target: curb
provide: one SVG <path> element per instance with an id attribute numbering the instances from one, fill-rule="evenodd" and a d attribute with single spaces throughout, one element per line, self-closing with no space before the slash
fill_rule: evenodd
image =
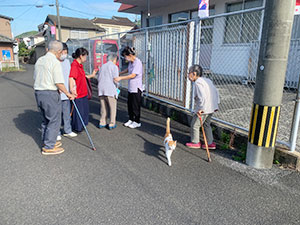
<path id="1" fill-rule="evenodd" d="M 190 112 L 176 107 L 153 98 L 145 96 L 142 96 L 142 107 L 156 112 L 166 117 L 169 117 L 176 121 L 190 127 L 192 116 Z M 229 138 L 229 143 L 227 147 L 238 151 L 241 147 L 246 148 L 248 141 L 248 136 L 247 132 L 241 131 L 220 123 L 216 121 L 212 121 L 212 126 L 214 138 L 219 145 L 224 143 L 224 136 L 228 140 Z M 276 146 L 275 151 L 274 160 L 278 160 L 282 166 L 299 171 L 300 171 L 300 152 L 291 152 L 286 148 L 282 146 Z M 120 92 L 119 96 L 125 99 L 128 97 L 128 92 L 126 88 L 120 88 L 121 92 Z M 97 88 L 97 80 L 92 79 L 93 88 Z"/>

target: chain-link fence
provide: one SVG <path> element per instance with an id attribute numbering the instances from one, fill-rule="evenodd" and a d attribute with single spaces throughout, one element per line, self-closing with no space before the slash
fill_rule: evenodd
<path id="1" fill-rule="evenodd" d="M 193 86 L 187 77 L 188 68 L 193 64 L 200 64 L 204 69 L 204 74 L 215 82 L 220 94 L 220 109 L 215 115 L 215 119 L 222 122 L 243 130 L 248 130 L 255 86 L 261 35 L 262 23 L 264 12 L 263 8 L 245 10 L 241 13 L 230 13 L 222 15 L 216 15 L 204 20 L 192 20 L 179 23 L 169 24 L 121 33 L 92 38 L 87 40 L 68 40 L 69 52 L 74 52 L 77 47 L 86 47 L 90 52 L 88 61 L 85 65 L 85 70 L 89 73 L 107 61 L 107 55 L 112 52 L 120 54 L 121 50 L 126 46 L 136 47 L 137 57 L 143 62 L 145 94 L 184 109 L 191 111 L 193 106 L 193 98 L 192 94 Z M 300 16 L 295 16 L 295 20 L 291 45 L 282 105 L 278 136 L 279 141 L 288 143 L 300 70 L 300 27 Z M 118 64 L 121 71 L 129 65 L 121 56 Z M 122 87 L 127 87 L 127 82 L 121 82 Z"/>

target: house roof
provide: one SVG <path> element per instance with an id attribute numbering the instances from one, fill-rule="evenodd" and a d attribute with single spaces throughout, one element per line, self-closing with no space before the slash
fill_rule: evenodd
<path id="1" fill-rule="evenodd" d="M 149 1 L 133 0 L 114 0 L 115 3 L 119 3 L 121 4 L 118 10 L 120 12 L 128 13 L 139 14 L 142 12 L 147 12 L 148 8 L 148 4 L 146 3 Z M 167 6 L 172 5 L 176 3 L 182 3 L 182 0 L 163 0 L 165 1 L 159 0 L 151 0 L 150 3 L 150 9 L 166 7 Z M 195 6 L 197 9 L 197 1 L 195 1 Z"/>
<path id="2" fill-rule="evenodd" d="M 13 43 L 13 40 L 8 37 L 4 36 L 0 34 L 0 43 Z"/>
<path id="3" fill-rule="evenodd" d="M 119 17 L 113 16 L 112 19 L 96 18 L 95 17 L 92 21 L 95 23 L 104 24 L 116 25 L 123 26 L 127 26 L 134 27 L 135 25 L 135 23 L 134 23 L 127 18 L 121 17 Z"/>
<path id="4" fill-rule="evenodd" d="M 33 37 L 44 37 L 43 32 L 39 32 L 39 33 L 29 36 L 30 38 Z"/>
<path id="5" fill-rule="evenodd" d="M 137 6 L 122 3 L 118 10 L 118 12 L 124 12 L 131 9 L 136 7 Z"/>
<path id="6" fill-rule="evenodd" d="M 45 47 L 45 41 L 42 41 L 34 45 L 36 47 Z"/>
<path id="7" fill-rule="evenodd" d="M 102 32 L 105 32 L 105 29 L 95 25 L 88 19 L 77 18 L 71 17 L 60 16 L 61 27 L 79 29 L 90 30 L 94 30 Z M 57 16 L 53 15 L 48 15 L 45 22 L 49 22 L 50 20 L 54 23 L 57 24 Z"/>
<path id="8" fill-rule="evenodd" d="M 6 16 L 0 14 L 0 18 L 8 19 L 8 20 L 12 21 L 13 19 L 13 18 Z"/>

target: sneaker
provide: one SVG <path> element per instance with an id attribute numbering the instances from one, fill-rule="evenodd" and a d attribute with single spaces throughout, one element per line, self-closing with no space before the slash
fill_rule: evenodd
<path id="1" fill-rule="evenodd" d="M 185 145 L 187 146 L 185 147 L 197 149 L 201 148 L 201 142 L 197 143 L 189 142 L 191 143 L 186 143 Z"/>
<path id="2" fill-rule="evenodd" d="M 141 127 L 141 123 L 132 122 L 128 127 L 134 129 L 140 127 Z"/>
<path id="3" fill-rule="evenodd" d="M 124 122 L 124 126 L 129 127 L 129 125 L 130 125 L 134 122 L 130 120 L 128 120 L 125 124 Z"/>
<path id="4" fill-rule="evenodd" d="M 213 142 L 212 144 L 208 145 L 208 149 L 211 150 L 217 149 L 216 148 L 216 144 Z M 202 144 L 202 149 L 206 149 L 206 145 L 204 144 Z"/>
<path id="5" fill-rule="evenodd" d="M 73 132 L 67 134 L 63 134 L 65 135 L 63 136 L 70 137 L 72 138 L 77 136 L 77 134 Z"/>
<path id="6" fill-rule="evenodd" d="M 60 135 L 58 135 L 56 140 L 59 141 L 63 140 L 62 139 Z"/>
<path id="7" fill-rule="evenodd" d="M 52 149 L 48 149 L 42 148 L 42 154 L 45 155 L 55 155 L 60 154 L 64 152 L 64 149 L 60 147 L 55 147 Z"/>

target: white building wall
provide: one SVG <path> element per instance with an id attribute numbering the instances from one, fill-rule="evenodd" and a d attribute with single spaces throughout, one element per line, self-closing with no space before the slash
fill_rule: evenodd
<path id="1" fill-rule="evenodd" d="M 250 55 L 251 48 L 251 44 L 228 44 L 224 43 L 225 25 L 225 18 L 217 18 L 214 20 L 213 37 L 212 46 L 202 45 L 202 52 L 211 52 L 211 56 L 207 56 L 208 60 L 210 59 L 210 63 L 204 63 L 209 65 L 210 64 L 209 68 L 213 73 L 218 74 L 247 77 L 249 76 L 249 63 L 251 62 Z M 173 3 L 165 7 L 151 9 L 151 17 L 162 16 L 162 20 L 163 24 L 169 23 L 169 15 L 173 13 L 184 11 L 194 10 L 198 8 L 198 1 L 192 0 L 185 0 L 184 3 L 180 0 L 181 1 L 173 1 Z M 214 5 L 216 14 L 222 14 L 226 12 L 226 4 L 229 3 L 240 2 L 243 0 L 210 0 L 210 5 Z M 142 27 L 146 27 L 147 12 L 144 12 L 141 18 L 142 20 Z M 206 50 L 211 48 L 211 51 Z"/>

